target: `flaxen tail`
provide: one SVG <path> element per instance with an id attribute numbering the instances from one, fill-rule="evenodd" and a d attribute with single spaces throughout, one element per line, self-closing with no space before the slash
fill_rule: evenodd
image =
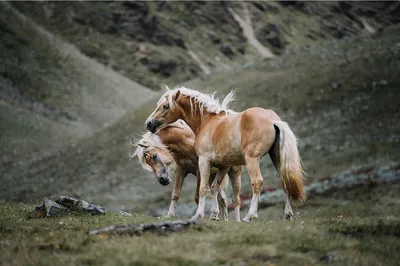
<path id="1" fill-rule="evenodd" d="M 304 201 L 306 197 L 303 186 L 303 176 L 304 172 L 302 166 L 301 159 L 298 150 L 297 144 L 297 139 L 287 123 L 282 121 L 277 121 L 273 124 L 279 128 L 280 133 L 279 138 L 280 141 L 279 146 L 279 160 L 280 164 L 275 166 L 280 169 L 279 170 L 284 191 L 288 194 L 289 199 L 296 200 Z"/>

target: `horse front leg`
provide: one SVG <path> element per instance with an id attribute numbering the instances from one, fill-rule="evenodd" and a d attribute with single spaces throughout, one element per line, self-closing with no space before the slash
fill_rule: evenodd
<path id="1" fill-rule="evenodd" d="M 174 174 L 174 187 L 171 199 L 171 202 L 169 210 L 166 216 L 166 218 L 176 216 L 176 205 L 180 197 L 180 195 L 183 183 L 185 176 L 179 166 L 178 165 L 175 169 Z"/>
<path id="2" fill-rule="evenodd" d="M 200 182 L 199 197 L 199 201 L 197 210 L 195 214 L 191 219 L 192 220 L 197 220 L 200 218 L 204 217 L 205 205 L 206 201 L 206 197 L 210 190 L 209 184 L 210 170 L 210 163 L 209 159 L 203 156 L 200 156 L 198 162 L 199 169 L 200 175 Z"/>
<path id="3" fill-rule="evenodd" d="M 199 194 L 200 184 L 201 176 L 200 178 L 200 173 L 197 169 L 196 174 L 196 185 L 195 200 L 197 206 L 199 203 Z"/>

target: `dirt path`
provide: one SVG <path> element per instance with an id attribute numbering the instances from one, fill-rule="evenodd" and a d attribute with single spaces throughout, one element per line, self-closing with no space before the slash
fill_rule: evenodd
<path id="1" fill-rule="evenodd" d="M 234 12 L 232 8 L 228 8 L 229 11 L 237 22 L 238 22 L 242 29 L 244 35 L 247 39 L 250 44 L 265 58 L 274 58 L 275 56 L 268 48 L 261 44 L 255 36 L 254 31 L 254 29 L 252 25 L 249 12 L 246 3 L 241 3 L 243 4 L 244 12 L 244 19 L 239 16 L 236 12 Z"/>
<path id="2" fill-rule="evenodd" d="M 211 74 L 211 70 L 207 67 L 194 51 L 188 48 L 188 53 L 191 57 L 199 66 L 206 75 L 207 75 Z"/>

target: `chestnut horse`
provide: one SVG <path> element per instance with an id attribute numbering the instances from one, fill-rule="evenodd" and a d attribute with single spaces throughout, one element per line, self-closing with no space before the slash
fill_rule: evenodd
<path id="1" fill-rule="evenodd" d="M 200 175 L 198 169 L 198 158 L 195 152 L 194 147 L 195 136 L 193 132 L 184 121 L 179 120 L 174 123 L 167 126 L 161 129 L 155 134 L 148 132 L 134 145 L 138 147 L 132 157 L 137 156 L 143 168 L 154 173 L 159 183 L 165 186 L 170 183 L 169 172 L 169 168 L 173 161 L 175 162 L 174 181 L 174 187 L 172 195 L 170 207 L 166 217 L 175 216 L 176 210 L 176 203 L 178 202 L 183 183 L 186 176 L 191 173 L 197 177 L 197 184 L 195 198 L 196 203 L 198 204 L 200 180 Z M 233 200 L 235 208 L 235 218 L 240 221 L 240 199 L 239 195 L 240 191 L 240 182 L 242 170 L 242 166 L 236 166 L 227 171 L 233 186 Z M 223 210 L 220 216 L 211 216 L 210 219 L 221 220 L 228 220 L 227 201 L 226 194 L 223 189 L 227 187 L 227 177 L 221 181 L 221 188 L 217 195 L 219 207 Z M 217 169 L 212 169 L 212 174 L 210 178 L 211 185 L 215 177 Z"/>
<path id="2" fill-rule="evenodd" d="M 197 219 L 204 216 L 206 195 L 210 192 L 209 179 L 211 166 L 217 167 L 219 171 L 211 188 L 211 193 L 213 201 L 211 212 L 217 215 L 219 211 L 215 196 L 219 183 L 231 166 L 246 165 L 250 177 L 253 190 L 253 194 L 249 210 L 243 221 L 249 221 L 254 218 L 258 218 L 258 202 L 263 184 L 263 178 L 259 169 L 260 159 L 268 153 L 275 167 L 280 175 L 285 195 L 285 209 L 284 214 L 286 218 L 290 218 L 293 214 L 290 204 L 290 200 L 305 200 L 306 196 L 303 187 L 303 171 L 297 145 L 297 139 L 287 123 L 282 121 L 276 113 L 271 110 L 255 107 L 247 109 L 242 112 L 235 112 L 229 109 L 229 104 L 233 99 L 234 93 L 232 92 L 227 95 L 221 104 L 214 98 L 214 94 L 205 94 L 195 90 L 182 87 L 171 90 L 167 87 L 167 91 L 162 95 L 156 108 L 146 121 L 145 126 L 151 133 L 179 119 L 184 120 L 196 135 L 195 150 L 198 157 L 198 164 L 201 178 L 198 209 L 192 219 Z"/>

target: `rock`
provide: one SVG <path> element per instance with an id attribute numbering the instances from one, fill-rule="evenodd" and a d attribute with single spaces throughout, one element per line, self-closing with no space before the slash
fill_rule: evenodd
<path id="1" fill-rule="evenodd" d="M 123 216 L 127 216 L 131 217 L 132 215 L 133 214 L 123 211 L 118 212 Z"/>
<path id="2" fill-rule="evenodd" d="M 328 253 L 320 258 L 320 260 L 324 262 L 326 264 L 332 263 L 335 257 L 335 253 L 333 252 L 328 252 Z"/>
<path id="3" fill-rule="evenodd" d="M 248 70 L 253 69 L 254 66 L 253 63 L 248 63 L 244 65 L 245 70 L 246 69 L 250 69 Z"/>
<path id="4" fill-rule="evenodd" d="M 259 40 L 263 43 L 267 44 L 271 46 L 277 50 L 276 52 L 283 53 L 283 49 L 285 48 L 285 44 L 284 41 L 282 41 L 279 30 L 278 25 L 272 23 L 268 23 L 259 30 L 256 35 Z"/>
<path id="5" fill-rule="evenodd" d="M 221 43 L 220 48 L 221 53 L 222 53 L 231 59 L 235 56 L 235 52 L 234 54 L 233 50 L 230 45 L 226 44 L 222 44 Z"/>
<path id="6" fill-rule="evenodd" d="M 55 216 L 66 215 L 70 214 L 70 211 L 65 207 L 53 201 L 49 200 L 45 198 L 42 203 L 41 205 L 35 207 L 35 208 L 31 214 L 32 219 L 33 218 L 42 218 Z"/>
<path id="7" fill-rule="evenodd" d="M 198 223 L 198 221 L 193 221 L 189 220 L 185 221 L 181 221 L 177 220 L 179 221 L 165 222 L 158 223 L 152 224 L 141 224 L 119 225 L 111 225 L 107 227 L 103 228 L 90 230 L 89 234 L 93 235 L 96 234 L 111 233 L 126 234 L 130 235 L 148 231 L 155 232 L 176 232 L 181 231 L 188 228 L 193 225 Z"/>
<path id="8" fill-rule="evenodd" d="M 106 211 L 103 207 L 91 204 L 83 200 L 78 200 L 74 198 L 67 196 L 61 196 L 56 199 L 57 203 L 67 208 L 72 211 L 87 213 L 91 214 L 92 215 L 104 215 Z"/>
<path id="9" fill-rule="evenodd" d="M 150 71 L 154 73 L 158 73 L 163 76 L 166 77 L 170 77 L 176 69 L 178 67 L 178 63 L 176 61 L 172 60 L 163 60 L 165 61 L 154 62 L 150 62 L 148 68 L 149 66 Z"/>
<path id="10" fill-rule="evenodd" d="M 156 16 L 150 16 L 148 17 L 140 18 L 139 21 L 140 24 L 144 30 L 150 34 L 150 33 L 154 32 L 159 24 L 158 19 Z"/>
<path id="11" fill-rule="evenodd" d="M 284 6 L 285 7 L 289 7 L 295 9 L 302 10 L 305 6 L 307 4 L 302 1 L 278 1 L 280 5 Z"/>
<path id="12" fill-rule="evenodd" d="M 236 50 L 241 54 L 244 55 L 246 51 L 245 47 L 240 47 Z"/>

